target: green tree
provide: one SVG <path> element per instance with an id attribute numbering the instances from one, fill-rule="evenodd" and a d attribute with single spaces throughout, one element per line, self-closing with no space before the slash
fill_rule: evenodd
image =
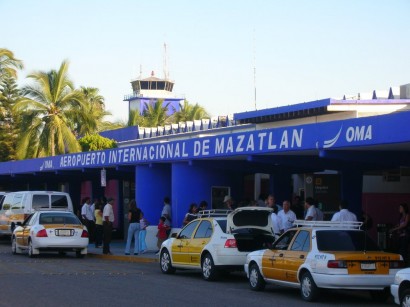
<path id="1" fill-rule="evenodd" d="M 17 77 L 17 69 L 21 69 L 23 68 L 23 64 L 21 60 L 16 59 L 13 53 L 9 50 L 4 48 L 0 48 L 0 81 L 1 81 L 7 76 Z"/>
<path id="2" fill-rule="evenodd" d="M 145 103 L 145 107 L 143 112 L 144 122 L 143 120 L 143 125 L 149 127 L 153 127 L 162 126 L 170 122 L 170 119 L 168 115 L 167 115 L 169 103 L 163 105 L 163 99 L 159 99 L 157 100 L 149 103 Z"/>
<path id="3" fill-rule="evenodd" d="M 14 105 L 20 98 L 20 92 L 17 85 L 16 80 L 12 75 L 7 75 L 0 83 L 0 161 L 7 161 L 15 159 L 15 146 L 17 139 L 16 129 L 15 125 L 16 121 L 15 116 L 12 110 Z"/>
<path id="4" fill-rule="evenodd" d="M 195 105 L 190 104 L 186 99 L 183 104 L 179 103 L 180 109 L 179 111 L 173 110 L 176 111 L 172 116 L 173 122 L 181 122 L 197 120 L 209 117 L 209 115 L 207 111 L 201 106 L 196 103 Z"/>
<path id="5" fill-rule="evenodd" d="M 140 114 L 138 110 L 130 110 L 129 115 L 127 126 L 144 126 L 145 120 L 144 116 Z"/>
<path id="6" fill-rule="evenodd" d="M 50 156 L 67 153 L 79 152 L 81 149 L 75 135 L 72 130 L 74 119 L 79 117 L 78 113 L 85 109 L 84 104 L 84 97 L 81 91 L 75 90 L 72 82 L 69 78 L 67 73 L 69 65 L 67 61 L 63 61 L 58 71 L 54 70 L 47 72 L 40 71 L 32 73 L 27 77 L 34 80 L 34 85 L 30 85 L 23 88 L 23 93 L 24 97 L 13 107 L 15 111 L 20 112 L 19 121 L 20 133 L 17 145 L 17 158 L 20 159 Z"/>
<path id="7" fill-rule="evenodd" d="M 89 134 L 79 139 L 79 142 L 83 151 L 92 151 L 108 149 L 117 147 L 117 145 L 115 141 L 111 139 L 100 136 L 102 135 L 96 134 Z"/>

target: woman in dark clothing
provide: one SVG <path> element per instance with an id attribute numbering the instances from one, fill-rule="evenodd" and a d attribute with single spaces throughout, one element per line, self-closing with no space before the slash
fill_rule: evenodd
<path id="1" fill-rule="evenodd" d="M 403 203 L 399 205 L 400 218 L 399 223 L 397 226 L 390 230 L 390 232 L 397 232 L 399 237 L 399 252 L 402 256 L 406 264 L 407 264 L 408 258 L 408 247 L 410 235 L 409 231 L 410 221 L 409 211 L 407 203 Z"/>

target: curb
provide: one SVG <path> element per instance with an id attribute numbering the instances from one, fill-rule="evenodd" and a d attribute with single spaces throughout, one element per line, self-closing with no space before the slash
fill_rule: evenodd
<path id="1" fill-rule="evenodd" d="M 86 257 L 95 258 L 109 260 L 113 260 L 129 262 L 136 263 L 157 263 L 159 262 L 158 258 L 151 258 L 138 256 L 128 255 L 106 255 L 102 254 L 88 253 Z"/>

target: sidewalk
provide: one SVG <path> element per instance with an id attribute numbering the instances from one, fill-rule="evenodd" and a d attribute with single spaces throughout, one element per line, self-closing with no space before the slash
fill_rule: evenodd
<path id="1" fill-rule="evenodd" d="M 89 244 L 87 257 L 92 258 L 97 258 L 111 260 L 115 260 L 131 262 L 139 262 L 148 263 L 159 262 L 159 256 L 155 255 L 157 250 L 147 250 L 144 254 L 134 255 L 133 254 L 127 255 L 124 254 L 125 247 L 126 241 L 122 240 L 111 241 L 110 248 L 112 255 L 104 255 L 102 247 L 96 249 L 94 244 Z M 131 249 L 133 253 L 133 246 L 132 244 Z"/>

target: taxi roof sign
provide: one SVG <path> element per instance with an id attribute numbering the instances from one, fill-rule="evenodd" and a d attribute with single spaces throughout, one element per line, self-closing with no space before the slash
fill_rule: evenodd
<path id="1" fill-rule="evenodd" d="M 299 220 L 295 220 L 293 224 L 294 226 L 299 227 L 326 227 L 333 228 L 331 227 L 337 228 L 356 229 L 360 229 L 361 225 L 362 226 L 363 222 L 351 221 L 315 221 Z"/>

